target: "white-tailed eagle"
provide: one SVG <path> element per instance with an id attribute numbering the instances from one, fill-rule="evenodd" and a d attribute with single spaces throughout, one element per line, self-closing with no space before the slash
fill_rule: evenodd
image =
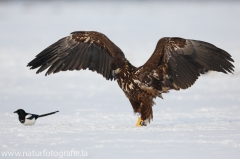
<path id="1" fill-rule="evenodd" d="M 139 67 L 135 67 L 126 59 L 124 54 L 121 49 L 112 42 L 108 37 L 101 33 L 93 31 L 78 31 L 70 34 L 70 35 L 59 40 L 38 54 L 27 66 L 32 67 L 29 69 L 34 69 L 38 68 L 37 73 L 41 72 L 48 69 L 45 75 L 49 75 L 60 71 L 88 69 L 96 72 L 100 74 L 108 80 L 116 79 L 119 85 L 129 100 L 135 113 L 138 113 L 142 116 L 138 119 L 137 126 L 146 125 L 153 117 L 152 107 L 154 103 L 153 99 L 157 97 L 162 97 L 161 93 L 166 93 L 172 89 L 176 90 L 185 89 L 193 85 L 200 75 L 205 73 L 210 70 L 226 73 L 231 73 L 234 71 L 232 62 L 234 62 L 229 53 L 209 43 L 201 41 L 179 38 L 175 38 L 166 37 L 159 40 L 152 55 L 145 64 Z"/>

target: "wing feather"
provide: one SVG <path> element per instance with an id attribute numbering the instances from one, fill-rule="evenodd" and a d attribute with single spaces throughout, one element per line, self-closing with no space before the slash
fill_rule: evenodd
<path id="1" fill-rule="evenodd" d="M 161 38 L 158 42 L 155 50 L 153 54 L 145 64 L 138 69 L 144 70 L 155 70 L 160 73 L 162 73 L 157 75 L 163 78 L 158 79 L 161 84 L 162 88 L 165 87 L 169 89 L 185 89 L 193 85 L 200 75 L 210 70 L 226 73 L 232 73 L 234 70 L 234 65 L 230 62 L 234 62 L 230 54 L 223 50 L 209 43 L 201 41 L 184 39 L 180 38 Z M 144 75 L 143 79 L 153 77 L 153 72 L 148 72 L 150 73 Z M 151 86 L 151 83 L 146 84 Z M 147 81 L 152 81 L 150 80 L 144 80 Z M 155 88 L 153 84 L 154 89 Z"/>
<path id="2" fill-rule="evenodd" d="M 75 56 L 72 61 L 72 64 L 69 70 L 74 71 L 72 70 L 77 70 L 77 68 L 79 65 L 81 61 L 81 56 L 82 54 L 77 52 L 80 51 L 75 48 L 73 51 L 73 53 Z M 78 45 L 82 45 L 84 44 L 80 44 Z"/>
<path id="3" fill-rule="evenodd" d="M 49 74 L 54 73 L 52 72 L 56 72 L 54 71 L 58 69 L 57 68 L 61 65 L 62 65 L 62 60 L 59 60 L 53 64 L 52 65 L 47 72 Z"/>
<path id="4" fill-rule="evenodd" d="M 78 32 L 74 32 L 70 34 L 70 35 L 59 40 L 45 49 L 37 55 L 35 59 L 28 63 L 29 69 L 34 69 L 39 68 L 36 73 L 40 73 L 48 68 L 45 75 L 49 75 L 52 73 L 56 73 L 60 71 L 88 69 L 94 71 L 101 74 L 108 80 L 112 80 L 113 78 L 109 65 L 112 58 L 118 56 L 125 58 L 123 53 L 112 41 L 108 39 L 105 35 L 98 32 L 90 31 L 88 32 L 80 31 Z"/>

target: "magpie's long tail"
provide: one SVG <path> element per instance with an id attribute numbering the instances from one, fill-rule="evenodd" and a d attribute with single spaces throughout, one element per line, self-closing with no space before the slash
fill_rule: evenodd
<path id="1" fill-rule="evenodd" d="M 45 114 L 40 115 L 37 117 L 42 117 L 54 114 L 60 111 L 56 111 L 54 112 L 53 112 Z"/>

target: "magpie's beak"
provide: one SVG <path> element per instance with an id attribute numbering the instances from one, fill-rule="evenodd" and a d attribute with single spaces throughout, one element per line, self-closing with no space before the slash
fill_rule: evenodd
<path id="1" fill-rule="evenodd" d="M 12 113 L 17 113 L 17 111 L 16 111 Z"/>

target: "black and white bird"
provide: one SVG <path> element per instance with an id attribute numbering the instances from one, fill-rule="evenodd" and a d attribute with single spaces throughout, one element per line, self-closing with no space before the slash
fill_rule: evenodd
<path id="1" fill-rule="evenodd" d="M 23 125 L 28 126 L 34 125 L 37 119 L 37 118 L 46 116 L 54 114 L 60 111 L 57 111 L 45 114 L 39 115 L 28 113 L 27 113 L 22 109 L 19 109 L 13 113 L 17 113 L 19 117 L 19 120 Z"/>

